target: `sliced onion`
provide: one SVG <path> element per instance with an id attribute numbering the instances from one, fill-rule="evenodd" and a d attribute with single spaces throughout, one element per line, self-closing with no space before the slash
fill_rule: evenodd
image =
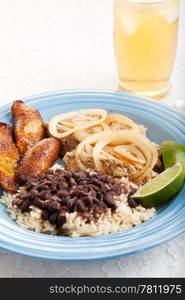
<path id="1" fill-rule="evenodd" d="M 49 133 L 54 137 L 61 139 L 77 131 L 93 126 L 102 122 L 106 119 L 107 115 L 106 111 L 102 109 L 84 109 L 82 110 L 74 111 L 61 114 L 54 117 L 53 117 L 49 123 Z M 97 120 L 92 120 L 86 121 L 88 120 L 83 120 L 85 116 L 91 116 L 89 117 L 97 116 Z M 60 126 L 64 126 L 68 128 L 68 129 L 63 132 L 59 132 L 59 130 Z M 75 117 L 79 117 L 79 121 L 75 123 Z"/>
<path id="2" fill-rule="evenodd" d="M 140 133 L 141 132 L 139 126 L 134 122 L 126 116 L 125 115 L 117 114 L 111 114 L 113 115 L 108 115 L 106 121 L 105 121 L 110 128 L 111 130 L 116 131 L 114 130 L 133 130 Z M 118 128 L 118 129 L 116 127 L 117 124 Z M 112 126 L 114 125 L 115 127 Z"/>
<path id="3" fill-rule="evenodd" d="M 101 132 L 110 130 L 109 126 L 104 122 L 100 123 L 99 123 L 93 126 L 80 130 L 76 131 L 74 134 L 75 138 L 79 141 L 81 142 L 82 141 L 86 138 L 93 134 L 97 134 L 96 130 L 99 126 L 100 130 L 101 131 L 97 133 L 99 133 Z"/>
<path id="4" fill-rule="evenodd" d="M 127 130 L 119 130 L 121 131 L 114 132 L 110 131 L 92 135 L 84 140 L 77 146 L 75 158 L 78 165 L 81 170 L 86 170 L 86 167 L 81 160 L 81 156 L 86 145 L 94 145 L 93 154 L 93 159 L 97 170 L 103 171 L 103 167 L 101 161 L 103 153 L 107 145 L 114 147 L 120 145 L 126 145 L 130 144 L 133 152 L 133 147 L 138 149 L 136 152 L 136 158 L 139 150 L 140 154 L 140 157 L 144 158 L 145 163 L 139 171 L 135 174 L 130 177 L 130 179 L 138 183 L 152 170 L 157 161 L 158 157 L 157 152 L 153 144 L 144 136 L 135 132 Z M 132 164 L 130 161 L 130 165 L 136 165 L 132 160 Z M 133 161 L 133 156 L 132 159 Z"/>
<path id="5" fill-rule="evenodd" d="M 78 166 L 81 170 L 85 171 L 87 169 L 85 165 L 83 163 L 81 159 L 81 155 L 85 146 L 87 145 L 91 145 L 95 144 L 98 140 L 102 139 L 105 135 L 106 137 L 108 132 L 106 131 L 107 132 L 103 132 L 96 134 L 91 135 L 85 139 L 77 146 L 75 154 L 75 159 Z M 110 132 L 111 134 L 111 131 Z"/>
<path id="6" fill-rule="evenodd" d="M 95 125 L 91 127 L 83 129 L 84 130 L 76 131 L 74 134 L 75 138 L 80 142 L 92 134 L 98 133 L 96 131 L 97 126 L 98 127 L 101 127 L 101 131 L 114 130 L 112 131 L 118 130 L 112 126 L 114 124 L 119 127 L 120 127 L 119 130 L 121 129 L 130 130 L 134 130 L 137 132 L 141 132 L 139 126 L 127 117 L 123 115 L 117 114 L 111 114 L 113 115 L 108 115 L 105 121 L 101 123 Z"/>
<path id="7" fill-rule="evenodd" d="M 114 155 L 125 162 L 126 160 L 128 163 L 141 165 L 145 164 L 146 161 L 143 154 L 139 150 L 136 146 L 135 148 L 132 144 L 130 145 L 121 145 L 113 147 L 114 153 Z"/>

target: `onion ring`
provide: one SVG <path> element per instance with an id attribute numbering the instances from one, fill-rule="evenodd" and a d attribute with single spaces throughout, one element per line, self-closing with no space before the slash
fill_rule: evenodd
<path id="1" fill-rule="evenodd" d="M 56 138 L 61 139 L 77 131 L 93 126 L 102 122 L 106 119 L 107 115 L 107 114 L 106 110 L 102 109 L 82 109 L 84 110 L 80 110 L 69 112 L 54 116 L 49 123 L 49 132 L 52 136 Z M 64 126 L 68 129 L 61 132 L 59 131 L 60 127 L 61 127 Z M 85 120 L 89 118 L 93 119 L 91 120 Z"/>

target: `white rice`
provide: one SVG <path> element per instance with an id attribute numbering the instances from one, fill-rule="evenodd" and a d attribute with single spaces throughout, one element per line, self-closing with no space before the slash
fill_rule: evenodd
<path id="1" fill-rule="evenodd" d="M 6 206 L 11 218 L 16 221 L 17 224 L 29 230 L 42 233 L 54 235 L 65 235 L 73 237 L 86 236 L 92 236 L 101 235 L 118 232 L 131 228 L 140 224 L 154 217 L 155 213 L 155 209 L 151 208 L 147 209 L 139 205 L 138 207 L 132 208 L 128 205 L 127 199 L 128 195 L 127 194 L 123 194 L 115 198 L 117 208 L 113 213 L 110 208 L 104 212 L 100 214 L 96 221 L 94 220 L 89 222 L 83 217 L 78 215 L 77 212 L 71 213 L 66 213 L 66 222 L 61 228 L 57 228 L 48 221 L 43 220 L 41 216 L 41 210 L 33 206 L 30 206 L 30 211 L 22 213 L 20 209 L 12 205 L 13 200 L 17 194 L 14 195 L 10 193 L 4 192 L 0 202 Z M 134 184 L 129 182 L 127 178 L 121 178 L 122 182 L 125 184 L 135 186 Z M 19 189 L 18 193 L 23 193 L 25 189 L 23 187 Z M 56 165 L 53 168 L 57 168 L 62 166 Z"/>

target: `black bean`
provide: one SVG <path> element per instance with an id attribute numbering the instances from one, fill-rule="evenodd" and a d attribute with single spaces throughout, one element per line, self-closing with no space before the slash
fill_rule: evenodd
<path id="1" fill-rule="evenodd" d="M 100 191 L 97 192 L 97 197 L 95 198 L 98 198 L 101 202 L 103 200 L 104 196 L 102 192 Z"/>
<path id="2" fill-rule="evenodd" d="M 32 195 L 32 197 L 37 197 L 39 193 L 38 190 L 37 191 L 35 187 L 34 190 L 33 188 L 30 192 L 30 195 Z"/>
<path id="3" fill-rule="evenodd" d="M 93 178 L 92 180 L 93 181 L 91 182 L 99 187 L 103 186 L 102 185 L 102 183 L 100 179 Z"/>
<path id="4" fill-rule="evenodd" d="M 59 226 L 60 224 L 62 226 L 66 221 L 66 217 L 64 213 L 62 211 L 61 213 L 59 213 L 57 222 Z"/>
<path id="5" fill-rule="evenodd" d="M 29 200 L 24 200 L 21 205 L 20 208 L 22 212 L 26 212 L 29 208 L 30 204 Z"/>
<path id="6" fill-rule="evenodd" d="M 78 192 L 77 188 L 75 187 L 77 186 L 75 186 L 71 188 L 69 192 L 68 192 L 71 198 L 77 197 L 76 196 Z"/>
<path id="7" fill-rule="evenodd" d="M 94 198 L 92 200 L 94 204 L 99 204 L 100 201 L 98 200 L 100 199 Z"/>
<path id="8" fill-rule="evenodd" d="M 60 189 L 67 189 L 68 188 L 68 184 L 65 180 L 61 180 L 60 182 L 59 180 L 58 187 Z"/>
<path id="9" fill-rule="evenodd" d="M 84 198 L 84 200 L 83 200 L 86 205 L 87 206 L 91 206 L 93 203 L 93 197 L 87 196 L 89 197 Z"/>
<path id="10" fill-rule="evenodd" d="M 76 192 L 76 196 L 79 198 L 83 198 L 87 196 L 89 194 L 85 191 L 81 190 L 77 190 Z"/>
<path id="11" fill-rule="evenodd" d="M 97 196 L 96 190 L 95 192 L 93 189 L 91 189 L 88 195 L 90 197 L 96 198 Z"/>
<path id="12" fill-rule="evenodd" d="M 59 211 L 61 206 L 60 207 L 60 203 L 58 201 L 54 200 L 53 201 L 51 200 L 50 204 L 48 206 L 48 210 L 51 212 Z"/>
<path id="13" fill-rule="evenodd" d="M 72 186 L 76 185 L 77 184 L 75 179 L 71 177 L 69 180 L 69 185 Z"/>
<path id="14" fill-rule="evenodd" d="M 38 185 L 37 188 L 40 192 L 41 191 L 44 189 L 48 189 L 49 187 L 47 184 L 43 183 L 42 183 Z"/>
<path id="15" fill-rule="evenodd" d="M 56 193 L 57 191 L 57 184 L 54 182 L 53 182 L 50 188 L 50 190 L 52 193 Z"/>
<path id="16" fill-rule="evenodd" d="M 81 171 L 74 171 L 73 173 L 73 177 L 77 180 L 85 179 L 86 177 L 86 176 L 85 172 Z"/>
<path id="17" fill-rule="evenodd" d="M 13 205 L 20 206 L 22 204 L 22 200 L 19 198 L 15 198 L 12 202 Z"/>
<path id="18" fill-rule="evenodd" d="M 116 183 L 111 187 L 111 190 L 115 191 L 117 194 L 121 194 L 121 189 L 122 189 L 120 184 Z"/>
<path id="19" fill-rule="evenodd" d="M 117 193 L 115 191 L 111 190 L 109 190 L 108 193 L 112 195 L 117 195 Z"/>
<path id="20" fill-rule="evenodd" d="M 25 195 L 20 196 L 20 197 L 23 202 L 27 200 L 28 200 L 28 198 L 27 194 Z"/>
<path id="21" fill-rule="evenodd" d="M 46 209 L 48 207 L 48 203 L 45 201 L 43 201 L 36 197 L 33 202 L 33 205 L 41 209 Z"/>
<path id="22" fill-rule="evenodd" d="M 60 213 L 65 213 L 69 212 L 69 209 L 65 206 L 61 206 L 60 211 Z"/>
<path id="23" fill-rule="evenodd" d="M 35 182 L 31 182 L 27 185 L 26 190 L 29 191 L 38 184 Z"/>
<path id="24" fill-rule="evenodd" d="M 80 179 L 78 183 L 79 185 L 85 187 L 83 186 L 87 186 L 87 180 L 83 179 L 81 181 Z"/>
<path id="25" fill-rule="evenodd" d="M 57 193 L 57 196 L 61 198 L 65 198 L 68 194 L 69 193 L 65 190 L 60 189 Z"/>
<path id="26" fill-rule="evenodd" d="M 114 180 L 112 180 L 114 179 L 109 176 L 103 175 L 102 176 L 101 174 L 100 179 L 106 183 L 111 184 L 112 184 Z"/>
<path id="27" fill-rule="evenodd" d="M 59 197 L 55 195 L 51 197 L 50 196 L 50 201 L 56 201 L 60 202 L 61 201 L 60 197 Z"/>
<path id="28" fill-rule="evenodd" d="M 52 182 L 52 180 L 53 176 L 51 174 L 51 179 L 49 181 L 47 178 L 44 180 L 44 184 L 47 185 L 51 186 Z"/>
<path id="29" fill-rule="evenodd" d="M 108 194 L 105 195 L 104 200 L 104 201 L 107 205 L 109 207 L 113 209 L 116 209 L 116 204 L 115 203 L 112 195 L 108 193 Z"/>
<path id="30" fill-rule="evenodd" d="M 129 196 L 130 196 L 136 193 L 137 189 L 138 188 L 132 187 L 130 191 Z"/>
<path id="31" fill-rule="evenodd" d="M 78 199 L 75 206 L 75 210 L 79 212 L 83 212 L 87 211 L 87 209 L 83 201 L 79 199 L 79 201 Z"/>
<path id="32" fill-rule="evenodd" d="M 64 170 L 60 169 L 56 169 L 55 172 L 56 173 L 61 175 L 62 174 L 63 175 L 64 174 Z"/>
<path id="33" fill-rule="evenodd" d="M 42 189 L 49 191 L 50 191 L 50 186 L 47 184 L 48 185 L 44 184 L 44 188 Z"/>
<path id="34" fill-rule="evenodd" d="M 78 190 L 84 190 L 84 186 L 80 184 L 78 184 Z"/>
<path id="35" fill-rule="evenodd" d="M 49 182 L 46 184 L 50 185 L 51 183 L 52 177 L 53 179 L 53 174 L 49 175 L 51 174 L 46 175 L 48 174 L 45 175 L 45 180 L 47 180 Z"/>
<path id="36" fill-rule="evenodd" d="M 132 198 L 128 198 L 128 203 L 131 208 L 135 208 L 136 207 L 139 205 L 136 200 Z"/>
<path id="37" fill-rule="evenodd" d="M 99 187 L 93 184 L 92 186 L 91 184 L 91 188 L 94 188 L 92 189 L 98 192 L 100 189 Z"/>
<path id="38" fill-rule="evenodd" d="M 61 205 L 66 205 L 68 201 L 70 198 L 71 197 L 67 196 L 66 197 L 61 199 Z"/>
<path id="39" fill-rule="evenodd" d="M 72 177 L 72 173 L 68 171 L 65 171 L 64 176 L 64 178 L 69 179 Z"/>
<path id="40" fill-rule="evenodd" d="M 44 220 L 48 220 L 50 216 L 50 212 L 49 212 L 45 210 L 44 211 L 43 210 L 41 215 Z"/>
<path id="41" fill-rule="evenodd" d="M 104 202 L 99 202 L 98 205 L 99 208 L 103 210 L 104 210 L 108 207 L 107 206 Z"/>
<path id="42" fill-rule="evenodd" d="M 57 224 L 58 218 L 58 214 L 59 216 L 58 212 L 53 212 L 49 218 L 50 223 L 54 225 L 56 222 Z"/>
<path id="43" fill-rule="evenodd" d="M 39 193 L 38 197 L 43 200 L 45 200 L 51 197 L 49 196 L 51 195 L 49 191 L 47 190 L 43 190 L 43 191 Z"/>
<path id="44" fill-rule="evenodd" d="M 70 211 L 74 208 L 76 200 L 74 199 L 76 198 L 73 198 L 68 200 L 66 206 L 67 204 L 67 206 L 70 210 Z"/>

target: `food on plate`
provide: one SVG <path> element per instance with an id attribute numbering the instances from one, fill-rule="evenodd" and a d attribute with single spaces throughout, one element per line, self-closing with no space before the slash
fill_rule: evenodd
<path id="1" fill-rule="evenodd" d="M 119 166 L 120 170 L 120 176 L 117 173 L 116 176 L 120 177 L 127 175 L 131 181 L 138 182 L 138 183 L 150 173 L 153 169 L 156 163 L 158 158 L 157 151 L 153 144 L 144 136 L 137 133 L 124 130 L 114 132 L 102 133 L 90 137 L 79 144 L 76 150 L 75 157 L 78 167 L 82 170 L 86 168 L 85 164 L 82 161 L 82 159 L 85 155 L 84 149 L 93 145 L 92 152 L 93 162 L 95 165 L 94 169 L 101 171 L 105 171 L 107 173 L 111 172 L 112 174 Z M 121 174 L 121 169 L 123 172 L 127 172 L 127 174 Z M 123 164 L 116 164 L 116 162 L 119 162 Z"/>
<path id="2" fill-rule="evenodd" d="M 184 157 L 182 153 L 175 156 L 180 161 L 169 169 L 163 170 L 167 165 L 167 160 L 174 161 L 174 154 L 170 156 L 165 142 L 161 153 L 161 146 L 156 144 L 147 137 L 146 128 L 141 124 L 137 124 L 127 116 L 110 112 L 103 109 L 83 109 L 77 111 L 67 112 L 54 116 L 51 120 L 44 123 L 47 139 L 44 134 L 39 136 L 39 140 L 33 139 L 35 133 L 33 124 L 28 122 L 28 131 L 30 135 L 26 135 L 26 144 L 21 148 L 19 143 L 16 144 L 18 148 L 27 149 L 25 153 L 21 150 L 22 157 L 14 169 L 19 186 L 16 194 L 5 192 L 0 200 L 6 207 L 11 216 L 19 225 L 31 230 L 48 234 L 63 235 L 74 237 L 85 236 L 91 236 L 116 232 L 131 228 L 155 217 L 155 208 L 171 199 L 181 188 L 184 180 L 183 165 L 182 167 Z M 65 168 L 53 162 L 62 155 Z M 20 134 L 21 118 L 18 123 L 18 135 Z M 179 145 L 177 149 L 182 152 L 184 146 Z M 21 105 L 25 108 L 25 104 L 16 103 L 12 106 Z M 30 106 L 27 111 L 35 111 Z M 39 124 L 43 126 L 41 117 Z M 25 122 L 23 126 L 25 131 Z"/>
<path id="3" fill-rule="evenodd" d="M 116 206 L 115 200 L 113 196 L 115 195 L 119 196 L 124 188 L 119 181 L 110 177 L 111 176 L 104 175 L 94 172 L 86 172 L 80 171 L 70 172 L 58 168 L 55 170 L 50 170 L 40 177 L 33 180 L 25 186 L 25 191 L 22 196 L 18 195 L 13 204 L 17 204 L 23 212 L 28 210 L 31 205 L 34 205 L 42 210 L 43 219 L 49 219 L 52 224 L 58 224 L 63 225 L 66 219 L 64 214 L 67 212 L 72 213 L 76 211 L 82 213 L 86 213 L 86 217 L 91 220 L 98 213 L 108 208 L 115 210 Z M 49 185 L 51 189 L 47 189 Z M 28 206 L 25 206 L 26 202 Z"/>
<path id="4" fill-rule="evenodd" d="M 119 114 L 114 114 L 108 115 L 107 113 L 107 116 L 104 122 L 100 122 L 96 124 L 93 126 L 89 127 L 76 131 L 75 131 L 74 135 L 76 139 L 80 142 L 84 140 L 86 138 L 93 134 L 108 131 L 115 131 L 123 129 L 126 130 L 132 130 L 139 133 L 144 134 L 145 130 L 144 126 L 140 125 L 137 124 L 127 117 L 123 115 Z"/>
<path id="5" fill-rule="evenodd" d="M 79 142 L 75 137 L 73 134 L 69 134 L 71 135 L 65 137 L 60 140 L 61 142 L 61 149 L 60 153 L 63 157 L 66 153 L 66 152 L 70 152 L 71 151 L 77 146 Z M 52 137 L 52 136 L 49 131 L 49 122 L 45 122 L 44 124 L 45 130 L 46 128 L 46 133 L 48 137 Z"/>
<path id="6" fill-rule="evenodd" d="M 64 137 L 61 141 L 61 149 L 60 153 L 63 157 L 67 152 L 69 152 L 76 148 L 76 147 L 79 143 L 79 142 L 75 137 L 74 135 L 70 135 L 66 137 Z"/>
<path id="7" fill-rule="evenodd" d="M 12 196 L 11 194 L 5 193 L 1 200 L 7 207 L 11 217 L 21 226 L 27 229 L 48 234 L 63 235 L 74 237 L 85 236 L 94 236 L 122 231 L 131 228 L 144 222 L 155 216 L 155 208 L 146 209 L 129 197 L 138 189 L 138 186 L 128 180 L 127 178 L 117 179 L 95 172 L 67 172 L 60 165 L 56 165 L 39 178 L 32 181 L 21 187 L 16 195 Z"/>
<path id="8" fill-rule="evenodd" d="M 158 154 L 157 147 L 144 135 L 134 131 L 126 130 L 120 130 L 115 132 L 107 131 L 98 134 L 94 134 L 83 140 L 72 152 L 66 153 L 63 159 L 69 169 L 78 169 L 83 170 L 91 169 L 98 170 L 117 177 L 128 176 L 129 179 L 137 183 L 140 183 L 149 178 L 156 175 L 153 169 L 158 160 Z"/>
<path id="9" fill-rule="evenodd" d="M 105 122 L 111 130 L 115 131 L 123 129 L 129 130 L 133 130 L 136 132 L 141 133 L 145 133 L 145 130 L 143 130 L 143 126 L 141 125 L 136 124 L 134 121 L 123 115 L 119 114 L 110 114 L 112 115 L 108 115 L 105 121 Z"/>
<path id="10" fill-rule="evenodd" d="M 89 122 L 89 116 L 91 112 L 91 119 L 92 117 L 92 113 L 98 115 L 99 110 L 91 110 L 81 110 L 56 116 L 50 121 L 48 126 L 49 134 L 61 140 L 62 144 L 62 155 L 64 155 L 63 161 L 64 161 L 68 170 L 82 170 L 84 171 L 89 169 L 100 170 L 110 175 L 116 176 L 118 177 L 127 176 L 133 181 L 137 183 L 142 183 L 148 179 L 154 177 L 155 175 L 154 167 L 160 164 L 160 161 L 158 151 L 159 146 L 154 144 L 147 139 L 146 134 L 146 128 L 142 125 L 137 124 L 126 116 L 119 114 L 109 114 L 107 111 L 103 116 L 103 122 L 101 118 L 93 124 Z M 112 146 L 110 141 L 99 150 L 104 139 L 108 140 L 111 135 L 111 139 L 116 139 L 116 144 Z M 122 140 L 120 145 L 120 139 Z"/>
<path id="11" fill-rule="evenodd" d="M 18 165 L 16 172 L 17 177 L 20 183 L 24 183 L 28 180 L 34 178 L 35 178 L 46 172 L 53 164 L 56 160 L 59 154 L 60 150 L 60 143 L 61 142 L 56 139 L 52 138 L 46 138 L 38 142 L 32 147 L 28 149 L 24 156 Z"/>
<path id="12" fill-rule="evenodd" d="M 84 110 L 80 110 L 69 112 L 64 113 L 53 117 L 49 123 L 49 131 L 52 136 L 56 138 L 61 139 L 74 133 L 77 131 L 82 130 L 86 128 L 94 126 L 99 123 L 103 122 L 106 118 L 107 114 L 106 110 L 100 109 L 82 109 Z"/>
<path id="13" fill-rule="evenodd" d="M 36 143 L 45 137 L 45 130 L 43 124 L 42 118 L 39 112 L 34 108 L 20 100 L 16 100 L 13 104 L 11 108 L 12 113 L 13 125 L 14 134 L 16 146 L 17 146 L 20 156 L 22 157 L 26 151 Z"/>
<path id="14" fill-rule="evenodd" d="M 100 110 L 89 109 L 85 110 L 74 111 L 70 113 L 65 113 L 61 115 L 58 115 L 51 119 L 50 123 L 45 123 L 45 126 L 47 129 L 48 136 L 52 136 L 61 140 L 62 144 L 61 151 L 61 155 L 64 156 L 68 152 L 72 151 L 78 144 L 86 138 L 93 134 L 111 130 L 116 131 L 122 129 L 134 130 L 136 132 L 143 134 L 145 134 L 146 130 L 144 126 L 137 124 L 127 117 L 120 114 L 114 114 L 108 115 L 108 112 Z M 98 113 L 103 115 L 100 117 L 98 117 Z M 93 115 L 96 111 L 97 115 Z M 67 119 L 68 123 L 65 123 Z M 60 122 L 64 119 L 65 121 Z"/>
<path id="15" fill-rule="evenodd" d="M 182 164 L 184 172 L 184 177 L 185 175 L 185 146 L 178 143 L 174 141 L 166 141 L 162 143 L 162 156 L 163 154 L 164 167 L 167 168 L 171 167 L 176 163 L 179 161 Z"/>
<path id="16" fill-rule="evenodd" d="M 175 165 L 167 169 L 140 188 L 132 197 L 135 199 L 145 207 L 156 207 L 165 203 L 168 201 L 178 193 L 182 186 L 184 181 L 184 173 L 182 165 L 179 161 Z"/>
<path id="17" fill-rule="evenodd" d="M 15 193 L 17 189 L 15 172 L 17 164 L 17 162 L 19 159 L 19 155 L 16 147 L 13 141 L 12 131 L 12 127 L 10 125 L 0 122 L 0 185 L 7 191 L 11 193 Z"/>

